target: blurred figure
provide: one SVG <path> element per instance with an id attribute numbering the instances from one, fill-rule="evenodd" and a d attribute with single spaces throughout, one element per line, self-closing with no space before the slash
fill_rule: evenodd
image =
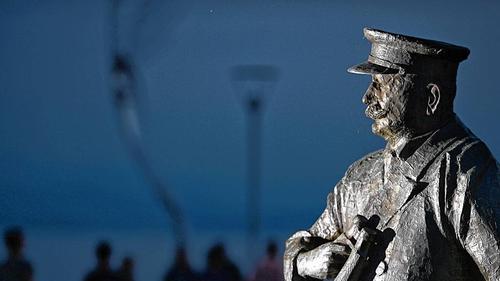
<path id="1" fill-rule="evenodd" d="M 97 246 L 95 252 L 97 260 L 97 264 L 95 269 L 91 271 L 85 276 L 84 281 L 117 281 L 118 279 L 116 273 L 111 270 L 110 263 L 110 259 L 112 251 L 111 247 L 107 241 L 101 241 Z"/>
<path id="2" fill-rule="evenodd" d="M 207 268 L 202 280 L 205 281 L 241 281 L 242 279 L 240 272 L 236 265 L 227 257 L 224 246 L 221 244 L 215 244 L 209 251 L 207 257 Z"/>
<path id="3" fill-rule="evenodd" d="M 197 281 L 199 280 L 198 276 L 192 269 L 188 261 L 186 253 L 184 248 L 179 248 L 176 252 L 175 260 L 172 266 L 169 270 L 164 279 L 164 281 Z"/>
<path id="4" fill-rule="evenodd" d="M 133 277 L 134 263 L 133 259 L 130 257 L 126 257 L 122 260 L 122 264 L 116 273 L 118 281 L 133 281 L 134 279 Z"/>
<path id="5" fill-rule="evenodd" d="M 283 270 L 281 260 L 276 258 L 278 250 L 276 243 L 272 241 L 268 243 L 267 250 L 267 254 L 265 258 L 259 263 L 255 272 L 250 279 L 252 281 L 283 281 L 284 279 L 283 274 Z"/>
<path id="6" fill-rule="evenodd" d="M 4 234 L 4 242 L 6 246 L 8 252 L 8 256 L 6 261 L 0 266 L 0 281 L 29 281 L 33 280 L 33 269 L 31 265 L 23 256 L 22 252 L 24 244 L 24 236 L 21 228 L 17 227 L 12 227 L 14 228 L 7 229 Z"/>

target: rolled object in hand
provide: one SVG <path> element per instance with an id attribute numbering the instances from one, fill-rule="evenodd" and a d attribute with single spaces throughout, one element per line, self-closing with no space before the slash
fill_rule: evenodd
<path id="1" fill-rule="evenodd" d="M 349 257 L 340 271 L 337 275 L 334 280 L 337 281 L 353 281 L 358 280 L 361 275 L 363 270 L 367 264 L 367 261 L 369 250 L 374 241 L 376 235 L 376 231 L 371 230 L 367 228 L 363 228 L 360 232 L 354 248 Z"/>

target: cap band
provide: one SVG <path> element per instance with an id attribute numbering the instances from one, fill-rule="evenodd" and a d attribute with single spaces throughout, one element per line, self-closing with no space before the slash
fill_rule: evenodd
<path id="1" fill-rule="evenodd" d="M 402 67 L 389 61 L 376 57 L 370 54 L 367 60 L 369 62 L 374 64 L 383 66 L 384 67 L 398 70 L 402 69 Z"/>

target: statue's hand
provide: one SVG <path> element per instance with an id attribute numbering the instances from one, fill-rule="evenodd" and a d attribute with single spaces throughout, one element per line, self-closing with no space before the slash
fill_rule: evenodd
<path id="1" fill-rule="evenodd" d="M 310 251 L 302 253 L 297 256 L 297 273 L 303 277 L 307 276 L 322 280 L 330 277 L 334 277 L 338 273 L 348 257 L 351 249 L 346 245 L 341 244 L 334 242 L 328 242 Z"/>
<path id="2" fill-rule="evenodd" d="M 369 220 L 363 216 L 361 215 L 356 215 L 353 219 L 351 226 L 345 233 L 345 236 L 352 240 L 351 241 L 355 243 L 356 239 L 357 240 L 361 230 L 364 228 L 369 228 L 368 224 Z"/>

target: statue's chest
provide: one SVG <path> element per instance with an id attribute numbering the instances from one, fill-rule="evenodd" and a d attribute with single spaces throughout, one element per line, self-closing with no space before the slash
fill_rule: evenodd
<path id="1" fill-rule="evenodd" d="M 430 249 L 431 243 L 441 236 L 434 219 L 433 212 L 427 207 L 425 195 L 421 194 L 413 200 L 401 211 L 396 214 L 392 220 L 382 227 L 385 229 L 392 229 L 395 235 L 385 251 L 386 257 L 384 261 L 387 266 L 387 275 L 398 278 L 388 280 L 422 280 L 418 278 L 428 277 L 431 271 L 431 266 L 430 262 L 431 254 Z M 388 279 L 379 279 L 383 281 Z"/>
<path id="2" fill-rule="evenodd" d="M 376 162 L 369 172 L 358 180 L 351 183 L 354 185 L 351 189 L 356 191 L 351 201 L 353 212 L 363 215 L 368 218 L 375 215 L 379 217 L 381 226 L 388 224 L 397 214 L 403 210 L 414 197 L 417 191 L 419 191 L 424 187 L 425 183 L 418 183 L 412 179 L 412 175 L 398 159 L 386 159 L 382 158 Z"/>
<path id="3" fill-rule="evenodd" d="M 368 218 L 375 216 L 379 218 L 378 229 L 385 234 L 383 248 L 372 271 L 378 273 L 369 280 L 428 280 L 433 269 L 431 261 L 433 253 L 432 249 L 443 249 L 447 247 L 447 242 L 443 240 L 440 230 L 440 223 L 435 217 L 433 203 L 433 193 L 435 182 L 430 183 L 422 182 L 417 182 L 412 179 L 411 173 L 393 164 L 391 165 L 373 167 L 370 176 L 356 182 L 357 186 L 354 203 L 350 212 L 353 215 L 360 214 Z"/>

